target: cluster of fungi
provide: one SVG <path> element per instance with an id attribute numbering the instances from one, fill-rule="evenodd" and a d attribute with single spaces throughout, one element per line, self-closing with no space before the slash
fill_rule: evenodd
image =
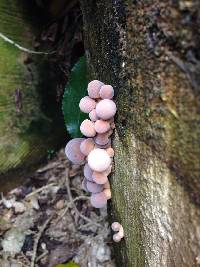
<path id="1" fill-rule="evenodd" d="M 114 90 L 111 85 L 107 85 L 97 80 L 93 80 L 88 85 L 88 96 L 83 97 L 80 101 L 79 106 L 81 111 L 88 114 L 90 119 L 86 119 L 81 123 L 80 128 L 81 133 L 86 137 L 84 138 L 77 138 L 73 139 L 67 143 L 65 150 L 66 155 L 70 161 L 71 161 L 75 164 L 84 164 L 84 177 L 82 184 L 84 190 L 91 193 L 91 205 L 96 208 L 102 208 L 107 204 L 107 200 L 111 198 L 110 184 L 108 180 L 108 176 L 111 172 L 112 166 L 112 160 L 114 156 L 114 151 L 111 146 L 111 136 L 115 127 L 114 118 L 116 111 L 116 106 L 113 100 L 114 94 Z M 117 238 L 112 238 L 119 243 L 120 239 L 118 235 Z"/>

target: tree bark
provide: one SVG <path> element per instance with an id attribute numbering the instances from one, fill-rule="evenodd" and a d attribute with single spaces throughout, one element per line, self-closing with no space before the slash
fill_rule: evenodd
<path id="1" fill-rule="evenodd" d="M 111 211 L 112 221 L 118 221 L 123 225 L 125 232 L 125 239 L 119 244 L 115 245 L 115 254 L 118 266 L 144 266 L 195 267 L 200 266 L 200 185 L 199 177 L 200 173 L 200 89 L 200 37 L 199 33 L 200 23 L 200 4 L 199 0 L 187 1 L 160 1 L 156 0 L 126 1 L 91 1 L 81 0 L 84 21 L 85 43 L 90 79 L 98 79 L 115 87 L 118 112 L 116 119 L 116 128 L 113 143 L 115 151 L 114 170 L 111 179 L 112 192 Z"/>

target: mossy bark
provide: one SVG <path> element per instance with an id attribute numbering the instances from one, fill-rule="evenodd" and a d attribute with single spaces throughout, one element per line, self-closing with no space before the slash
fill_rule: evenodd
<path id="1" fill-rule="evenodd" d="M 55 149 L 63 138 L 64 128 L 59 105 L 56 101 L 56 77 L 49 71 L 48 58 L 46 55 L 35 55 L 31 53 L 26 53 L 14 45 L 6 41 L 5 38 L 0 37 L 0 134 L 0 178 L 4 179 L 8 172 L 17 168 L 28 169 L 32 165 L 37 163 L 42 159 L 47 156 L 48 150 Z M 38 32 L 39 19 L 36 11 L 34 15 L 34 1 L 26 1 L 16 0 L 14 1 L 0 0 L 0 32 L 3 36 L 8 38 L 23 47 L 34 50 L 33 43 L 35 36 Z"/>
<path id="2" fill-rule="evenodd" d="M 81 0 L 84 20 L 86 52 L 91 79 L 99 79 L 115 87 L 118 112 L 116 119 L 116 128 L 113 143 L 115 150 L 114 170 L 111 180 L 112 190 L 111 213 L 112 221 L 119 221 L 123 225 L 125 232 L 124 241 L 116 245 L 116 255 L 118 266 L 152 266 L 185 267 L 200 266 L 200 139 L 200 82 L 199 78 L 200 72 L 200 4 L 199 0 L 187 1 L 160 1 L 156 0 L 142 1 L 89 1 Z"/>

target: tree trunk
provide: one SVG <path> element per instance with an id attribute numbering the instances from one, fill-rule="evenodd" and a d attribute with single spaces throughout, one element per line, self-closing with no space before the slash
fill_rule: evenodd
<path id="1" fill-rule="evenodd" d="M 85 34 L 85 42 L 90 78 L 101 80 L 115 87 L 118 112 L 116 120 L 116 128 L 113 143 L 115 151 L 114 170 L 111 180 L 112 188 L 112 198 L 111 209 L 112 221 L 118 221 L 123 225 L 125 232 L 125 239 L 119 244 L 115 245 L 118 266 L 144 266 L 195 267 L 200 266 L 200 183 L 199 179 L 200 171 L 200 90 L 200 37 L 199 33 L 200 23 L 200 4 L 199 0 L 187 1 L 160 1 L 156 0 L 126 1 L 92 1 L 82 0 Z"/>
<path id="2" fill-rule="evenodd" d="M 0 83 L 0 185 L 1 191 L 4 190 L 2 183 L 5 184 L 5 178 L 9 173 L 17 168 L 23 172 L 40 161 L 45 157 L 47 158 L 47 151 L 54 149 L 59 146 L 60 140 L 63 140 L 64 133 L 63 120 L 61 114 L 60 104 L 56 103 L 56 79 L 54 74 L 50 73 L 49 63 L 47 55 L 41 53 L 37 55 L 32 53 L 33 47 L 33 42 L 38 32 L 39 16 L 34 5 L 34 1 L 30 1 L 14 0 L 15 1 L 0 0 Z"/>

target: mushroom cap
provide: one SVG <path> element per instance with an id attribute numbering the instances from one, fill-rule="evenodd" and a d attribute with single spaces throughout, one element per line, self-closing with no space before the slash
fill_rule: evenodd
<path id="1" fill-rule="evenodd" d="M 116 105 L 112 100 L 108 99 L 103 99 L 105 100 L 101 100 L 98 104 L 97 102 L 96 109 L 97 116 L 101 119 L 106 120 L 110 119 L 115 116 L 116 110 Z"/>
<path id="2" fill-rule="evenodd" d="M 88 94 L 91 98 L 96 99 L 100 97 L 99 93 L 100 91 L 101 86 L 105 84 L 97 80 L 94 80 L 92 81 L 88 84 L 88 89 L 87 87 L 88 93 Z"/>
<path id="3" fill-rule="evenodd" d="M 92 174 L 93 181 L 98 184 L 105 184 L 108 180 L 108 178 L 106 174 L 104 173 L 106 172 L 98 172 L 94 171 Z"/>
<path id="4" fill-rule="evenodd" d="M 121 236 L 117 233 L 113 235 L 113 238 L 114 242 L 118 242 L 117 243 L 121 241 L 122 237 L 121 239 Z"/>
<path id="5" fill-rule="evenodd" d="M 104 189 L 110 189 L 110 184 L 108 180 L 104 185 Z"/>
<path id="6" fill-rule="evenodd" d="M 93 137 L 97 134 L 96 133 L 94 126 L 94 122 L 91 121 L 87 119 L 86 119 L 81 123 L 80 128 L 81 133 L 87 137 Z"/>
<path id="7" fill-rule="evenodd" d="M 84 138 L 75 138 L 71 140 L 67 143 L 67 144 L 65 148 L 65 153 L 68 159 L 75 164 L 80 164 L 84 163 L 85 157 L 85 156 L 80 150 L 80 145 Z"/>
<path id="8" fill-rule="evenodd" d="M 96 109 L 93 109 L 89 114 L 89 116 L 90 120 L 94 122 L 98 120 L 97 114 L 96 113 Z"/>
<path id="9" fill-rule="evenodd" d="M 115 231 L 119 231 L 121 227 L 121 224 L 118 222 L 113 222 L 111 226 L 112 230 Z"/>
<path id="10" fill-rule="evenodd" d="M 92 150 L 88 156 L 88 164 L 91 169 L 98 172 L 102 172 L 106 170 L 110 166 L 111 162 L 111 159 L 108 154 L 104 149 L 100 149 L 99 148 Z"/>
<path id="11" fill-rule="evenodd" d="M 105 206 L 106 206 L 107 202 L 107 199 L 104 193 L 105 192 L 99 192 L 101 193 L 92 194 L 90 198 L 91 204 L 93 207 L 97 208 L 101 208 Z"/>
<path id="12" fill-rule="evenodd" d="M 95 183 L 93 182 L 87 181 L 86 184 L 86 188 L 87 188 L 89 192 L 94 193 L 99 193 L 103 191 L 103 186 Z"/>
<path id="13" fill-rule="evenodd" d="M 97 133 L 105 133 L 111 129 L 110 124 L 109 122 L 102 120 L 98 120 L 95 122 L 95 126 L 94 126 Z"/>
<path id="14" fill-rule="evenodd" d="M 95 145 L 93 140 L 92 138 L 88 138 L 84 140 L 83 140 L 80 145 L 80 151 L 86 156 L 88 156 L 91 151 L 93 150 Z"/>
<path id="15" fill-rule="evenodd" d="M 114 151 L 112 147 L 110 147 L 106 149 L 106 151 L 110 157 L 114 157 Z M 81 151 L 82 151 L 82 150 L 81 149 Z"/>
<path id="16" fill-rule="evenodd" d="M 94 140 L 97 145 L 104 146 L 108 144 L 110 139 L 109 138 L 108 133 L 104 133 L 100 134 L 100 133 L 96 135 L 94 139 Z"/>
<path id="17" fill-rule="evenodd" d="M 92 181 L 93 181 L 92 174 L 93 174 L 93 170 L 91 169 L 87 163 L 86 163 L 83 170 L 84 176 L 87 180 Z"/>
<path id="18" fill-rule="evenodd" d="M 109 189 L 104 189 L 103 191 L 106 196 L 107 200 L 111 199 L 111 190 Z"/>
<path id="19" fill-rule="evenodd" d="M 101 98 L 104 99 L 112 99 L 114 95 L 114 90 L 112 86 L 110 85 L 103 85 L 101 88 L 99 93 Z"/>
<path id="20" fill-rule="evenodd" d="M 96 104 L 95 100 L 89 97 L 90 96 L 86 96 L 84 97 L 80 100 L 79 107 L 81 111 L 85 113 L 90 113 L 94 108 L 95 110 Z"/>

